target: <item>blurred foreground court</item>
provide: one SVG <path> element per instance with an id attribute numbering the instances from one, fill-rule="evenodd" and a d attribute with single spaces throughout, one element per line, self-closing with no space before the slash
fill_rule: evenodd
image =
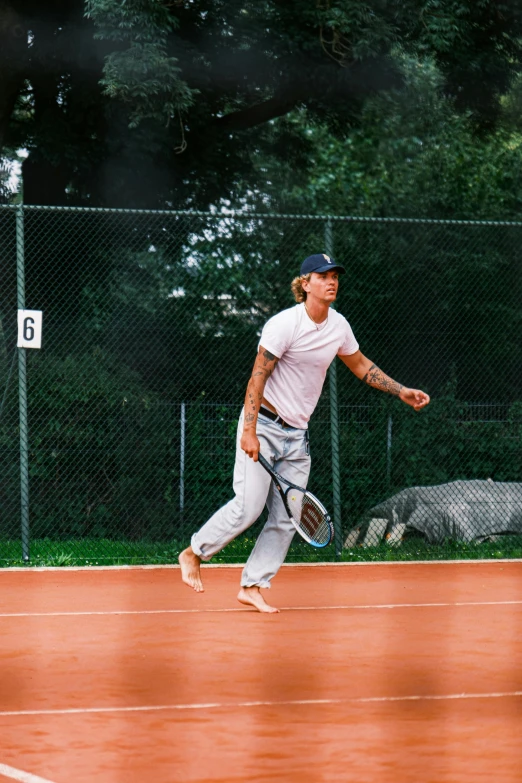
<path id="1" fill-rule="evenodd" d="M 522 563 L 361 564 L 283 566 L 271 590 L 271 602 L 282 608 L 280 615 L 262 615 L 235 602 L 241 569 L 204 567 L 205 593 L 198 595 L 182 584 L 178 568 L 21 570 L 0 572 L 0 647 L 4 663 L 0 728 L 3 740 L 2 764 L 26 775 L 13 778 L 31 783 L 80 783 L 153 780 L 157 783 L 228 783 L 232 781 L 314 783 L 363 780 L 367 783 L 455 783 L 473 783 L 486 777 L 497 783 L 517 783 L 520 779 L 521 752 L 519 734 L 522 687 L 521 663 Z"/>

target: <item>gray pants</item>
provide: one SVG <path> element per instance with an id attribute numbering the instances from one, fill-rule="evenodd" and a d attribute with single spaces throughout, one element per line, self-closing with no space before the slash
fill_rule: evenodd
<path id="1" fill-rule="evenodd" d="M 289 519 L 280 496 L 269 475 L 259 463 L 253 461 L 239 446 L 243 430 L 243 410 L 238 424 L 233 485 L 236 496 L 215 513 L 191 539 L 192 550 L 203 560 L 208 560 L 258 519 L 266 503 L 269 513 L 268 519 L 243 570 L 241 581 L 243 587 L 258 586 L 266 589 L 284 561 L 295 531 Z M 302 487 L 306 487 L 310 470 L 310 459 L 308 447 L 308 430 L 293 428 L 285 428 L 260 414 L 257 423 L 257 435 L 260 442 L 261 452 L 282 476 Z"/>

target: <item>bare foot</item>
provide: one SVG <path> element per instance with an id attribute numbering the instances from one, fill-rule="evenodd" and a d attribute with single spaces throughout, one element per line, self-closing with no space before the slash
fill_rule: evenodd
<path id="1" fill-rule="evenodd" d="M 255 586 L 250 587 L 242 587 L 239 592 L 237 598 L 241 603 L 252 606 L 262 613 L 279 613 L 280 610 L 266 603 L 260 591 L 259 587 Z"/>
<path id="2" fill-rule="evenodd" d="M 178 558 L 181 568 L 181 574 L 183 582 L 191 587 L 197 592 L 203 592 L 204 588 L 202 582 L 200 571 L 200 558 L 193 551 L 191 547 L 189 547 L 182 552 L 181 552 Z"/>

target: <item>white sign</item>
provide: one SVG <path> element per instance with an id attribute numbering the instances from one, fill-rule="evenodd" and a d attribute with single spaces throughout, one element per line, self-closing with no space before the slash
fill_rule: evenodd
<path id="1" fill-rule="evenodd" d="M 26 310 L 18 310 L 18 338 L 17 347 L 41 349 L 42 327 L 42 319 L 43 315 L 42 311 Z"/>

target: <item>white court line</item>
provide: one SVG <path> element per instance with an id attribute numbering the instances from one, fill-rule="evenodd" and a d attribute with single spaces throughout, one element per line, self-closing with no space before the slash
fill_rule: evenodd
<path id="1" fill-rule="evenodd" d="M 474 560 L 466 559 L 439 560 L 367 561 L 321 562 L 308 562 L 284 563 L 282 568 L 346 568 L 357 567 L 413 565 L 425 566 L 448 565 L 481 565 L 511 563 L 522 563 L 522 558 L 483 558 Z M 2 573 L 21 572 L 29 573 L 34 572 L 52 572 L 56 571 L 67 572 L 110 571 L 157 570 L 180 569 L 179 564 L 116 565 L 55 566 L 26 566 L 0 567 L 0 577 Z M 245 562 L 239 563 L 201 563 L 203 569 L 233 569 L 244 568 Z"/>
<path id="2" fill-rule="evenodd" d="M 514 698 L 522 697 L 522 691 L 513 691 L 509 692 L 473 693 L 464 693 L 446 694 L 364 697 L 340 699 L 308 699 L 273 701 L 217 702 L 123 707 L 102 707 L 7 711 L 0 711 L 0 717 L 50 716 L 118 713 L 125 713 L 225 709 L 234 710 L 242 708 L 294 706 L 349 705 L 380 703 L 412 702 L 487 699 Z"/>
<path id="3" fill-rule="evenodd" d="M 23 771 L 0 763 L 0 775 L 4 776 L 23 783 L 53 783 L 49 780 Z"/>
<path id="4" fill-rule="evenodd" d="M 9 613 L 0 613 L 0 618 L 50 617 L 99 616 L 181 614 L 210 613 L 230 613 L 255 612 L 255 609 L 246 607 L 239 608 L 177 609 L 133 610 L 80 611 Z M 308 606 L 281 607 L 281 611 L 327 611 L 350 610 L 386 610 L 410 608 L 478 607 L 501 606 L 513 606 L 522 605 L 522 600 L 514 600 L 510 601 L 468 602 L 401 603 L 397 604 Z"/>

